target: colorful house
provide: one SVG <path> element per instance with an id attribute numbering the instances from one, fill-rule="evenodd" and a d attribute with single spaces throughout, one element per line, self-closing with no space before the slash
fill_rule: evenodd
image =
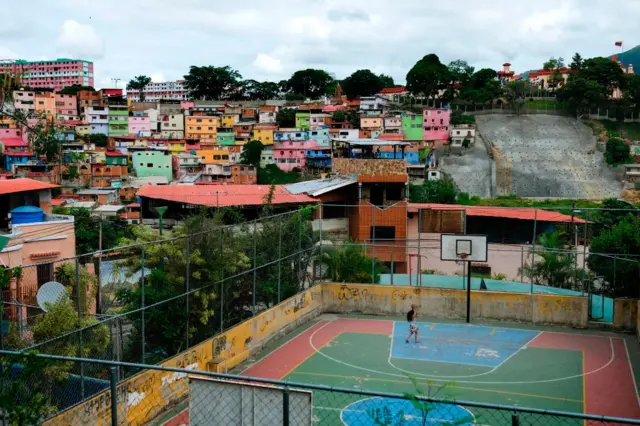
<path id="1" fill-rule="evenodd" d="M 235 124 L 239 123 L 239 114 L 223 114 L 222 117 L 221 123 L 221 127 L 226 128 L 233 128 Z"/>
<path id="2" fill-rule="evenodd" d="M 307 147 L 305 151 L 306 161 L 306 167 L 313 167 L 326 168 L 331 167 L 331 146 L 322 146 L 316 142 L 315 144 L 307 144 Z M 314 142 L 313 140 L 308 142 Z"/>
<path id="3" fill-rule="evenodd" d="M 360 119 L 361 124 L 359 125 L 363 129 L 371 130 L 378 129 L 382 129 L 383 127 L 383 118 L 381 117 L 370 117 L 362 116 Z"/>
<path id="4" fill-rule="evenodd" d="M 175 155 L 179 154 L 187 152 L 186 151 L 186 144 L 185 140 L 179 139 L 171 139 L 167 141 L 167 148 L 171 154 Z"/>
<path id="5" fill-rule="evenodd" d="M 296 115 L 296 128 L 304 130 L 309 130 L 310 128 L 310 122 L 311 114 L 307 112 L 297 112 Z"/>
<path id="6" fill-rule="evenodd" d="M 423 124 L 424 130 L 422 140 L 427 141 L 446 141 L 449 137 L 449 127 L 451 110 L 447 108 L 433 108 L 423 110 Z"/>
<path id="7" fill-rule="evenodd" d="M 309 131 L 296 130 L 283 130 L 279 131 L 274 131 L 274 138 L 276 142 L 281 141 L 305 141 L 310 139 Z"/>
<path id="8" fill-rule="evenodd" d="M 128 107 L 125 105 L 110 105 L 108 112 L 108 136 L 125 136 L 129 134 L 128 123 L 129 125 L 128 116 Z"/>
<path id="9" fill-rule="evenodd" d="M 253 133 L 253 140 L 258 140 L 264 145 L 272 145 L 274 141 L 274 131 L 278 128 L 275 126 L 269 126 L 259 125 L 254 128 Z"/>
<path id="10" fill-rule="evenodd" d="M 55 102 L 55 94 L 46 92 L 44 93 L 36 93 L 35 98 L 35 110 L 36 114 L 43 115 L 50 119 L 54 118 L 56 113 Z"/>
<path id="11" fill-rule="evenodd" d="M 4 167 L 6 171 L 13 172 L 14 170 L 14 165 L 21 165 L 28 164 L 30 161 L 35 162 L 37 157 L 31 152 L 5 152 L 4 154 L 5 162 Z"/>
<path id="12" fill-rule="evenodd" d="M 219 117 L 209 116 L 187 116 L 185 119 L 185 137 L 188 139 L 196 139 L 214 141 L 216 140 L 217 128 L 220 127 L 221 122 Z"/>
<path id="13" fill-rule="evenodd" d="M 423 137 L 423 115 L 419 114 L 405 113 L 402 117 L 402 128 L 404 135 L 405 140 L 412 141 L 421 141 Z"/>
<path id="14" fill-rule="evenodd" d="M 166 177 L 168 182 L 173 181 L 172 156 L 168 151 L 148 150 L 133 153 L 132 160 L 134 170 L 137 177 L 142 178 L 153 176 L 159 176 Z"/>
<path id="15" fill-rule="evenodd" d="M 305 167 L 307 162 L 306 150 L 317 150 L 319 145 L 314 141 L 290 141 L 276 142 L 274 145 L 274 159 L 279 169 L 288 172 L 294 169 L 301 169 Z"/>
<path id="16" fill-rule="evenodd" d="M 77 96 L 70 94 L 55 94 L 55 111 L 56 117 L 61 116 L 72 116 L 76 117 L 79 116 L 78 111 Z"/>
<path id="17" fill-rule="evenodd" d="M 328 128 L 322 128 L 324 129 L 309 130 L 309 138 L 317 142 L 319 146 L 331 146 L 330 138 L 331 139 L 330 133 Z"/>
<path id="18" fill-rule="evenodd" d="M 129 134 L 134 136 L 145 137 L 151 137 L 151 128 L 150 117 L 145 114 L 143 115 L 136 115 L 128 117 L 128 128 Z"/>
<path id="19" fill-rule="evenodd" d="M 222 146 L 235 145 L 236 142 L 235 137 L 235 133 L 232 131 L 219 131 L 216 135 L 216 142 L 217 144 Z"/>
<path id="20" fill-rule="evenodd" d="M 331 115 L 323 113 L 314 113 L 310 114 L 310 129 L 319 129 L 324 127 L 327 125 L 326 120 L 330 119 Z"/>
<path id="21" fill-rule="evenodd" d="M 251 138 L 254 126 L 253 124 L 247 124 L 239 123 L 233 126 L 233 130 L 236 136 L 236 142 L 248 142 Z"/>
<path id="22" fill-rule="evenodd" d="M 195 155 L 199 156 L 201 164 L 221 164 L 230 162 L 230 154 L 228 150 L 218 149 L 212 150 L 198 150 Z"/>
<path id="23" fill-rule="evenodd" d="M 119 151 L 105 151 L 105 164 L 92 164 L 92 173 L 91 177 L 92 181 L 90 185 L 95 188 L 101 188 L 116 187 L 120 185 L 124 177 L 128 176 L 128 155 Z"/>

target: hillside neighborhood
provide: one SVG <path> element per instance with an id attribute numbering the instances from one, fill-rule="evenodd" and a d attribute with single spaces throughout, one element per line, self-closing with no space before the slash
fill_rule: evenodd
<path id="1" fill-rule="evenodd" d="M 160 82 L 142 74 L 101 89 L 95 77 L 98 64 L 86 59 L 0 60 L 0 283 L 3 287 L 0 350 L 32 351 L 66 357 L 40 377 L 18 362 L 3 379 L 13 384 L 20 375 L 33 374 L 32 385 L 17 384 L 16 398 L 37 407 L 31 424 L 106 424 L 117 416 L 110 403 L 122 410 L 113 424 L 223 424 L 199 420 L 194 400 L 199 378 L 187 377 L 186 369 L 216 374 L 239 373 L 269 380 L 267 390 L 290 374 L 335 378 L 337 385 L 367 391 L 347 382 L 355 374 L 373 374 L 362 382 L 407 379 L 391 358 L 409 370 L 419 361 L 445 363 L 437 378 L 475 378 L 492 373 L 522 350 L 535 363 L 529 348 L 575 351 L 588 359 L 560 361 L 580 382 L 566 395 L 503 402 L 542 410 L 562 399 L 559 409 L 588 415 L 640 418 L 635 382 L 620 391 L 620 406 L 593 403 L 607 398 L 576 395 L 597 388 L 583 379 L 593 370 L 626 352 L 623 372 L 604 387 L 635 377 L 630 361 L 639 355 L 608 334 L 637 330 L 640 271 L 640 62 L 637 48 L 596 58 L 551 58 L 534 71 L 507 62 L 479 70 L 462 59 L 444 64 L 436 53 L 426 54 L 408 70 L 401 85 L 390 76 L 362 68 L 340 79 L 321 68 L 300 69 L 281 82 L 248 80 L 230 65 L 184 66 L 184 78 Z M 449 370 L 436 341 L 449 341 L 456 331 L 434 338 L 442 324 L 421 322 L 424 348 L 417 338 L 419 315 L 456 321 L 488 321 L 488 337 L 464 328 L 462 339 L 500 339 L 504 330 L 490 321 L 521 321 L 559 327 L 607 329 L 606 342 L 597 350 L 576 338 L 575 348 L 531 334 L 503 358 L 483 347 L 456 348 L 456 353 L 475 353 L 473 366 L 492 370 Z M 316 420 L 263 424 L 383 424 L 379 407 L 350 410 L 351 405 L 326 402 L 311 410 Z M 273 349 L 280 359 L 296 358 L 261 372 L 256 354 L 294 330 L 306 341 L 293 349 Z M 367 335 L 383 339 L 384 367 L 350 351 Z M 336 357 L 344 349 L 355 361 L 337 363 L 344 371 L 306 363 L 324 350 Z M 393 328 L 362 322 L 351 313 L 395 318 Z M 19 417 L 13 401 L 0 411 L 13 419 Z M 361 423 L 347 422 L 347 414 L 371 416 Z M 508 424 L 474 417 L 472 424 Z M 405 317 L 416 336 L 405 339 Z M 497 350 L 517 345 L 506 337 Z M 376 376 L 389 363 L 396 372 Z M 502 394 L 481 403 L 503 403 Z M 429 351 L 424 359 L 407 351 Z M 396 323 L 402 324 L 402 337 L 396 336 Z M 432 377 L 423 371 L 416 383 Z"/>

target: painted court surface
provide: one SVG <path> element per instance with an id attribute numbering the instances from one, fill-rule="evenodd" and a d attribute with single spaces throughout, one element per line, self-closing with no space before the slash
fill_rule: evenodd
<path id="1" fill-rule="evenodd" d="M 626 340 L 619 337 L 462 324 L 419 322 L 421 343 L 404 343 L 409 329 L 406 321 L 346 318 L 326 316 L 286 339 L 274 350 L 261 355 L 258 360 L 244 369 L 243 375 L 392 393 L 416 393 L 414 382 L 426 393 L 442 398 L 623 417 L 640 418 L 640 407 Z M 405 425 L 422 424 L 412 403 L 331 392 L 313 391 L 314 424 L 375 426 L 377 412 L 389 418 L 402 418 Z M 430 425 L 456 421 L 460 424 L 510 424 L 510 414 L 453 406 L 441 406 L 429 412 Z M 579 420 L 550 418 L 536 420 L 530 417 L 531 424 L 584 424 Z M 180 413 L 181 422 L 167 422 L 174 425 L 188 422 L 187 411 Z"/>

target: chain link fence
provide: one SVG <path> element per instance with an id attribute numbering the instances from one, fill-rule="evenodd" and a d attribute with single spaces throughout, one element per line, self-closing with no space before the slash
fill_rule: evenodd
<path id="1" fill-rule="evenodd" d="M 188 424 L 192 426 L 221 424 L 266 425 L 348 425 L 359 426 L 382 425 L 392 426 L 427 425 L 545 425 L 591 425 L 595 426 L 638 425 L 640 420 L 464 401 L 455 401 L 430 397 L 424 389 L 417 388 L 412 392 L 401 394 L 332 387 L 321 385 L 287 382 L 177 368 L 93 360 L 84 360 L 93 371 L 103 373 L 90 382 L 94 395 L 85 406 L 81 413 L 71 417 L 66 413 L 53 417 L 62 395 L 69 399 L 69 394 L 60 391 L 66 387 L 74 387 L 74 376 L 68 377 L 67 383 L 57 382 L 38 372 L 59 368 L 62 364 L 81 360 L 59 356 L 19 354 L 14 352 L 0 351 L 3 356 L 0 372 L 1 395 L 0 406 L 5 424 L 36 424 L 47 418 L 46 425 L 79 424 L 140 424 L 140 413 L 153 418 L 150 424 L 164 424 L 171 425 Z M 118 381 L 118 371 L 129 370 L 137 371 L 155 371 L 162 374 L 162 383 L 145 382 L 144 374 L 135 389 Z M 62 403 L 81 402 L 81 396 L 75 393 L 73 398 Z M 162 395 L 158 395 L 156 388 L 162 388 Z"/>

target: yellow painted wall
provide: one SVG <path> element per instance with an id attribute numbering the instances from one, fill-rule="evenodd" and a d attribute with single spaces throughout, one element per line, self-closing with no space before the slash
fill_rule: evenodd
<path id="1" fill-rule="evenodd" d="M 628 330 L 636 329 L 636 325 L 638 314 L 637 307 L 638 309 L 638 300 L 634 299 L 620 298 L 614 300 L 614 317 L 613 319 L 614 327 L 621 329 Z"/>
<path id="2" fill-rule="evenodd" d="M 261 141 L 263 145 L 273 145 L 274 139 L 274 128 L 264 129 L 258 128 L 254 128 L 253 133 L 253 139 Z"/>
<path id="3" fill-rule="evenodd" d="M 274 337 L 288 332 L 322 312 L 321 300 L 322 292 L 321 286 L 315 286 L 244 322 L 219 335 L 205 341 L 162 363 L 163 366 L 196 370 L 208 370 L 212 368 L 212 362 L 229 358 L 226 367 L 232 368 L 244 361 L 249 355 L 260 351 L 267 342 Z M 145 424 L 153 419 L 162 411 L 186 396 L 189 390 L 189 384 L 186 374 L 165 372 L 154 370 L 147 370 L 119 384 L 117 388 L 119 424 L 135 426 Z M 44 423 L 45 426 L 62 425 L 90 425 L 105 426 L 110 425 L 110 396 L 108 390 L 85 402 L 73 407 Z"/>
<path id="4" fill-rule="evenodd" d="M 239 122 L 239 115 L 235 114 L 226 114 L 222 116 L 222 126 L 220 127 L 227 128 L 231 128 L 236 124 Z"/>
<path id="5" fill-rule="evenodd" d="M 217 132 L 217 128 L 220 127 L 220 121 L 219 117 L 201 116 L 187 116 L 185 119 L 185 137 L 188 139 L 211 139 L 215 140 Z"/>
<path id="6" fill-rule="evenodd" d="M 169 141 L 168 144 L 168 150 L 173 154 L 178 154 L 186 152 L 186 143 L 183 141 Z"/>
<path id="7" fill-rule="evenodd" d="M 449 319 L 466 319 L 466 291 L 454 289 L 426 288 L 351 284 L 324 284 L 323 289 L 323 304 L 325 312 L 345 313 L 350 312 L 361 312 L 365 314 L 404 315 L 410 308 L 411 303 L 421 305 L 422 316 Z M 576 327 L 586 327 L 588 320 L 588 303 L 586 298 L 569 296 L 494 292 L 482 291 L 471 291 L 471 318 L 529 322 L 540 324 L 551 324 L 568 325 Z"/>
<path id="8" fill-rule="evenodd" d="M 200 162 L 205 163 L 224 164 L 230 162 L 230 155 L 229 151 L 220 149 L 218 150 L 196 150 L 196 154 L 199 158 Z"/>

